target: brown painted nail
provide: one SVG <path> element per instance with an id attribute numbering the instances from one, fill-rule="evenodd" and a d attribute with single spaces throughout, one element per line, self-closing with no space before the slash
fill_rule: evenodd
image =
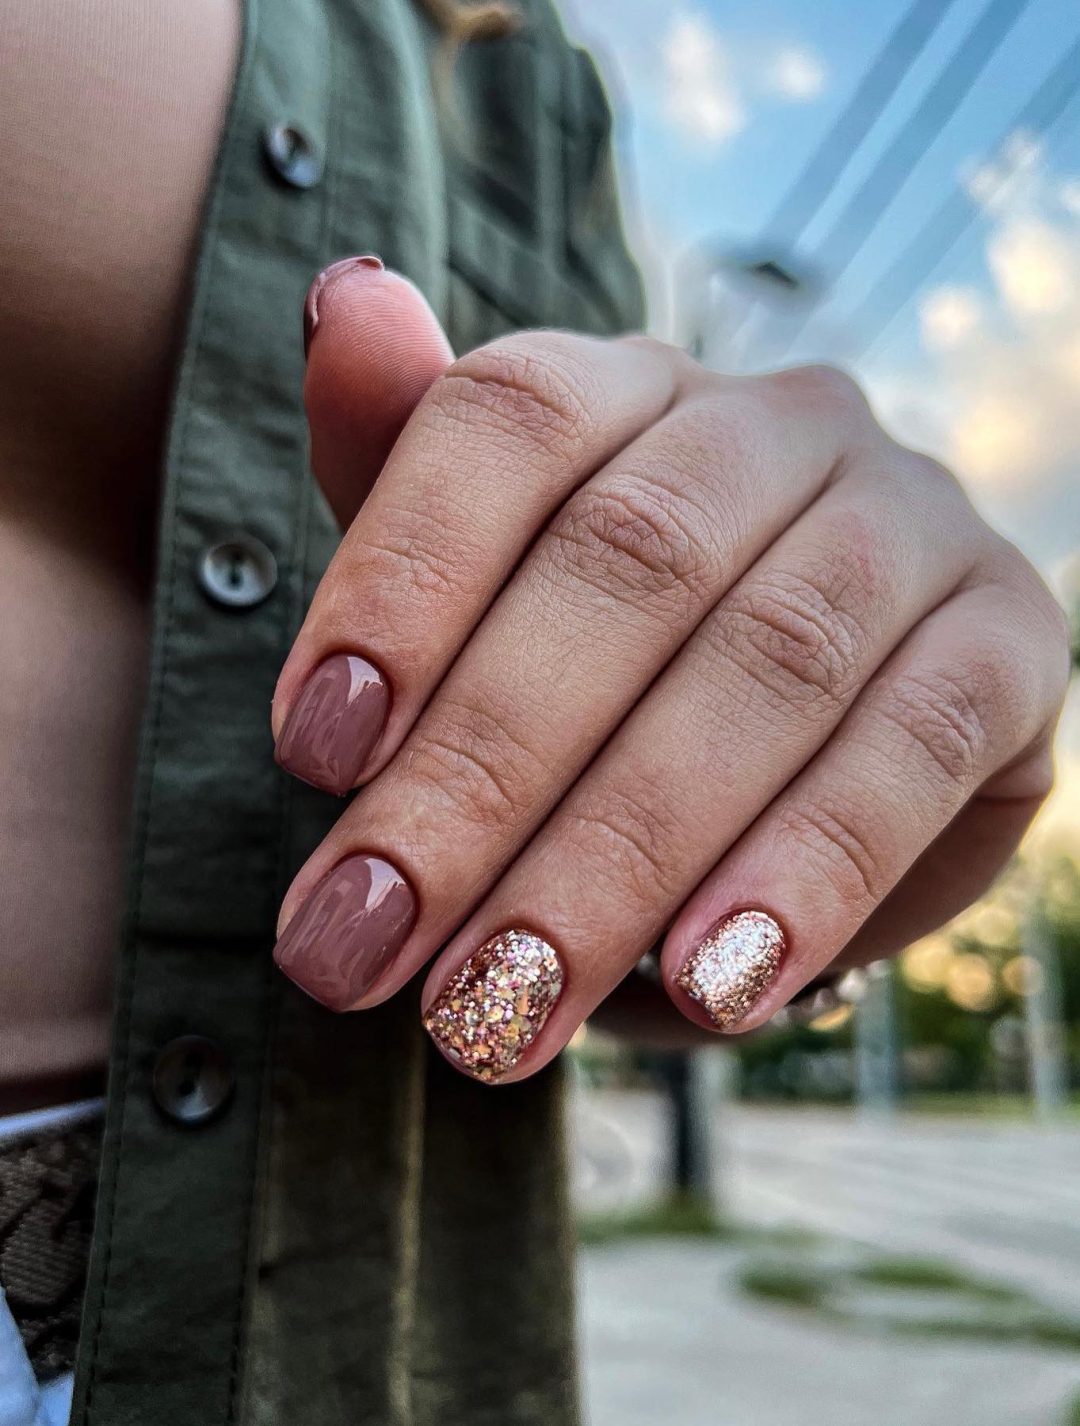
<path id="1" fill-rule="evenodd" d="M 379 670 L 358 655 L 338 654 L 327 659 L 308 677 L 285 721 L 274 748 L 277 763 L 293 775 L 325 791 L 343 796 L 356 782 L 385 725 L 390 703 L 389 689 Z"/>
<path id="2" fill-rule="evenodd" d="M 719 1029 L 728 1029 L 742 1021 L 776 977 L 786 948 L 786 940 L 780 925 L 764 911 L 751 909 L 737 912 L 723 919 L 690 956 L 676 977 L 676 984 L 706 1010 Z"/>
<path id="3" fill-rule="evenodd" d="M 496 1080 L 511 1070 L 541 1030 L 561 994 L 565 978 L 562 964 L 552 945 L 529 931 L 510 929 L 488 940 L 467 960 L 424 1014 L 424 1025 L 449 1060 L 484 1082 Z"/>
<path id="4" fill-rule="evenodd" d="M 376 857 L 361 855 L 342 861 L 308 896 L 286 927 L 275 947 L 274 957 L 279 968 L 305 992 L 332 1010 L 343 1011 L 356 1004 L 377 982 L 410 933 L 416 917 L 416 899 L 407 881 L 392 865 Z"/>
<path id="5" fill-rule="evenodd" d="M 308 290 L 305 300 L 303 312 L 303 333 L 305 358 L 309 354 L 310 348 L 318 323 L 318 300 L 329 281 L 340 274 L 357 267 L 378 271 L 384 270 L 384 264 L 376 255 L 364 255 L 344 259 L 331 264 L 317 275 Z"/>

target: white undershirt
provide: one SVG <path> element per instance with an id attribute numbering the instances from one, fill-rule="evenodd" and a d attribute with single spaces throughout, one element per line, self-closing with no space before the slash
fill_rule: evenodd
<path id="1" fill-rule="evenodd" d="M 7 1116 L 0 1116 L 0 1146 L 14 1138 L 49 1129 L 74 1126 L 80 1123 L 100 1117 L 104 1110 L 105 1098 L 97 1097 L 76 1102 Z"/>

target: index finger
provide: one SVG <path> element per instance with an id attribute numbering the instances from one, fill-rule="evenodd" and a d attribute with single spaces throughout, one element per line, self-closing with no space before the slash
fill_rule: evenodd
<path id="1" fill-rule="evenodd" d="M 541 332 L 500 340 L 453 363 L 422 398 L 325 574 L 280 678 L 272 712 L 278 760 L 288 770 L 327 791 L 343 793 L 384 766 L 545 521 L 574 489 L 661 415 L 674 398 L 679 376 L 673 355 L 658 344 L 602 342 L 558 332 Z M 345 284 L 341 280 L 320 306 L 319 345 L 350 341 L 335 300 Z"/>

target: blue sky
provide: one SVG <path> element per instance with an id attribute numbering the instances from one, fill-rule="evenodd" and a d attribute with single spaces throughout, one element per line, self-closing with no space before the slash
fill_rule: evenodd
<path id="1" fill-rule="evenodd" d="M 909 4 L 907 0 L 816 0 L 813 5 L 784 0 L 664 6 L 637 0 L 571 0 L 567 14 L 572 30 L 592 44 L 621 113 L 626 165 L 654 246 L 681 248 L 706 235 L 722 235 L 737 247 L 757 240 L 768 214 L 800 170 Z M 851 307 L 959 177 L 984 159 L 990 146 L 1080 30 L 1080 12 L 1074 0 L 1031 0 L 953 119 L 934 139 L 886 215 L 836 289 L 836 308 Z M 806 232 L 802 250 L 811 257 L 851 194 L 977 17 L 987 0 L 955 0 L 880 120 L 854 155 L 834 193 Z M 1049 138 L 1046 158 L 1058 171 L 1080 171 L 1080 97 Z M 978 225 L 941 273 L 979 268 Z M 697 74 L 690 54 L 696 40 L 701 67 Z M 684 91 L 697 87 L 697 108 Z"/>
<path id="2" fill-rule="evenodd" d="M 826 241 L 850 198 L 989 1 L 943 0 L 944 19 L 800 240 L 794 262 L 821 275 L 825 295 L 787 358 L 839 360 L 863 380 L 884 424 L 898 436 L 947 460 L 989 520 L 1025 550 L 1064 598 L 1080 599 L 1080 65 L 1076 98 L 1048 134 L 1015 128 L 1015 116 L 1080 33 L 1078 0 L 1031 0 L 954 115 L 927 143 L 908 180 L 849 264 L 838 274 Z M 687 252 L 706 237 L 732 253 L 770 249 L 764 224 L 908 7 L 911 0 L 692 0 L 675 6 L 648 0 L 563 0 L 568 29 L 594 51 L 618 112 L 621 163 L 629 224 L 651 291 L 654 329 L 664 336 L 680 336 L 676 290 Z M 852 323 L 873 285 L 946 197 L 959 191 L 973 219 L 963 240 L 906 302 L 867 352 L 860 351 L 865 336 L 877 332 L 882 314 L 872 308 Z M 1075 689 L 1060 751 L 1071 816 L 1080 823 L 1080 697 Z"/>

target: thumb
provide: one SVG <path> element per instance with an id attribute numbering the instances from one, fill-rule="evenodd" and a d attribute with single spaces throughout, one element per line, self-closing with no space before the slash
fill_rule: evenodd
<path id="1" fill-rule="evenodd" d="M 303 397 L 309 424 L 312 466 L 316 477 L 342 529 L 349 525 L 369 493 L 397 437 L 424 393 L 454 359 L 448 340 L 422 294 L 402 276 L 386 270 L 377 257 L 359 257 L 339 261 L 319 274 L 309 291 L 304 309 L 304 338 L 308 358 Z"/>

